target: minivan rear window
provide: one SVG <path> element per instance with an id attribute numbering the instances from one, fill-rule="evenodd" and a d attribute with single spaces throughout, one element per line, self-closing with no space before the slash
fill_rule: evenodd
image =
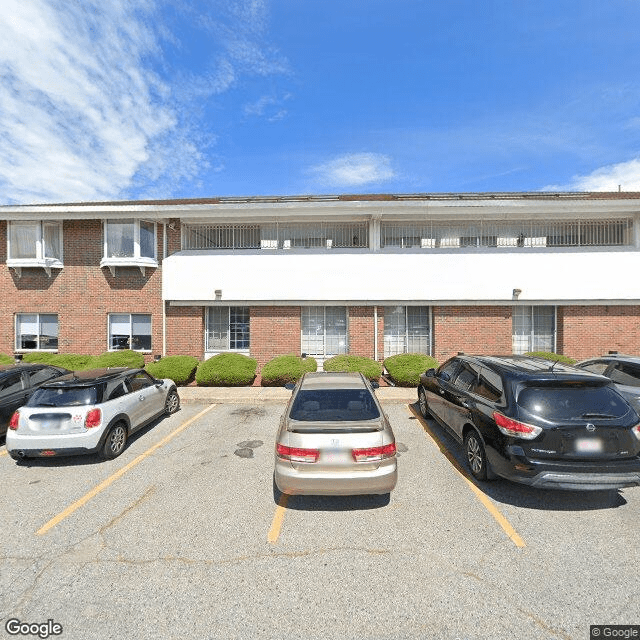
<path id="1" fill-rule="evenodd" d="M 369 390 L 353 389 L 330 390 L 300 390 L 295 399 L 290 414 L 290 419 L 302 421 L 356 421 L 376 419 L 380 417 L 379 411 Z"/>
<path id="2" fill-rule="evenodd" d="M 35 407 L 56 407 L 93 405 L 98 403 L 98 389 L 95 387 L 88 387 L 81 386 L 75 387 L 40 388 L 31 397 L 26 406 Z"/>
<path id="3" fill-rule="evenodd" d="M 548 419 L 599 418 L 618 418 L 623 416 L 628 412 L 630 407 L 624 399 L 609 386 L 577 386 L 563 385 L 557 386 L 524 387 L 520 392 L 517 401 L 518 405 L 532 414 Z"/>

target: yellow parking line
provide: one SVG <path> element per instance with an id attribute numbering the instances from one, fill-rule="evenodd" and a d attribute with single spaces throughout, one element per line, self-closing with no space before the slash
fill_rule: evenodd
<path id="1" fill-rule="evenodd" d="M 56 516 L 50 520 L 35 533 L 38 535 L 43 535 L 90 500 L 139 463 L 158 449 L 166 444 L 188 426 L 218 405 L 213 404 L 208 407 L 181 425 L 160 441 L 141 454 L 132 461 L 117 471 L 87 493 Z"/>
<path id="2" fill-rule="evenodd" d="M 476 496 L 493 517 L 516 546 L 522 548 L 526 546 L 524 541 L 490 499 L 478 488 L 458 462 L 440 441 L 419 413 L 411 406 L 410 411 L 417 417 L 426 433 L 431 437 L 442 453 L 449 461 L 457 472 L 462 476 Z"/>
<path id="3" fill-rule="evenodd" d="M 286 510 L 286 506 L 290 495 L 282 493 L 280 497 L 267 538 L 268 542 L 272 544 L 276 543 L 278 539 Z"/>

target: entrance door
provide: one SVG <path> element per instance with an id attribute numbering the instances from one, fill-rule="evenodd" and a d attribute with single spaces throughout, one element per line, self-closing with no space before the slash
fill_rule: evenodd
<path id="1" fill-rule="evenodd" d="M 301 348 L 302 352 L 314 357 L 321 363 L 325 359 L 335 355 L 346 354 L 348 349 L 347 338 L 347 320 L 346 307 L 334 306 L 302 307 L 301 324 Z"/>

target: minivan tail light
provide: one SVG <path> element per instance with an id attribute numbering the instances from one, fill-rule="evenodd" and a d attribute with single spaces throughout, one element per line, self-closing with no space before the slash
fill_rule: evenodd
<path id="1" fill-rule="evenodd" d="M 290 460 L 293 462 L 303 462 L 316 463 L 319 457 L 319 449 L 313 449 L 289 447 L 281 444 L 277 444 L 276 450 L 279 457 Z"/>
<path id="2" fill-rule="evenodd" d="M 498 412 L 494 412 L 493 417 L 500 431 L 506 435 L 526 439 L 533 439 L 539 435 L 542 431 L 541 427 L 531 425 L 517 421 L 513 419 L 509 418 Z"/>
<path id="3" fill-rule="evenodd" d="M 354 461 L 359 462 L 379 460 L 389 458 L 396 454 L 396 444 L 394 442 L 383 446 L 353 449 L 352 454 Z"/>
<path id="4" fill-rule="evenodd" d="M 101 423 L 102 418 L 101 414 L 101 410 L 96 408 L 89 411 L 86 416 L 85 421 L 85 428 L 91 428 L 99 426 Z"/>
<path id="5" fill-rule="evenodd" d="M 18 426 L 19 418 L 19 412 L 15 411 L 12 415 L 8 425 L 8 428 L 12 430 L 17 430 Z"/>
<path id="6" fill-rule="evenodd" d="M 632 431 L 637 438 L 640 439 L 640 424 L 638 424 L 633 427 L 632 426 Z"/>

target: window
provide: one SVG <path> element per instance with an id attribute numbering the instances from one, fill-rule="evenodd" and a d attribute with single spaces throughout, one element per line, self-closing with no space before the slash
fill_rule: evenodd
<path id="1" fill-rule="evenodd" d="M 518 306 L 513 308 L 512 333 L 512 346 L 514 354 L 523 354 L 529 352 L 555 352 L 555 306 Z"/>
<path id="2" fill-rule="evenodd" d="M 347 322 L 346 307 L 332 306 L 302 307 L 301 324 L 301 349 L 303 353 L 322 358 L 347 353 L 348 346 L 347 342 Z"/>
<path id="3" fill-rule="evenodd" d="M 206 322 L 206 339 L 205 350 L 209 352 L 222 351 L 245 351 L 250 349 L 250 320 L 248 307 L 208 307 Z"/>
<path id="4" fill-rule="evenodd" d="M 384 308 L 384 357 L 405 353 L 418 353 L 431 354 L 431 343 L 430 316 L 429 307 L 392 306 Z"/>
<path id="5" fill-rule="evenodd" d="M 38 266 L 45 267 L 49 276 L 51 268 L 62 268 L 62 222 L 57 222 L 9 222 L 7 264 L 17 270 L 24 266 Z"/>
<path id="6" fill-rule="evenodd" d="M 609 362 L 595 362 L 579 367 L 593 373 L 594 373 L 603 375 L 606 370 L 609 366 Z"/>
<path id="7" fill-rule="evenodd" d="M 640 387 L 640 367 L 624 363 L 615 363 L 609 375 L 610 379 L 619 384 L 636 387 Z"/>
<path id="8" fill-rule="evenodd" d="M 139 351 L 150 351 L 152 346 L 151 331 L 151 314 L 109 314 L 109 350 L 116 350 L 129 349 Z"/>
<path id="9" fill-rule="evenodd" d="M 143 371 L 137 373 L 132 377 L 128 379 L 131 386 L 133 392 L 137 392 L 149 387 L 153 386 L 154 382 L 150 375 Z"/>
<path id="10" fill-rule="evenodd" d="M 443 375 L 446 382 L 452 380 L 460 362 L 458 359 L 454 358 L 444 363 L 437 371 L 437 377 L 441 378 Z"/>
<path id="11" fill-rule="evenodd" d="M 37 386 L 53 378 L 57 377 L 61 375 L 60 371 L 51 367 L 46 367 L 37 370 L 29 371 L 28 373 L 30 384 L 33 387 Z"/>
<path id="12" fill-rule="evenodd" d="M 0 395 L 3 397 L 22 390 L 23 388 L 22 377 L 20 373 L 13 373 L 4 378 L 0 383 Z"/>
<path id="13" fill-rule="evenodd" d="M 454 386 L 463 391 L 469 391 L 477 382 L 479 374 L 467 363 L 463 363 L 461 368 L 454 382 Z"/>
<path id="14" fill-rule="evenodd" d="M 16 316 L 16 350 L 57 350 L 58 346 L 58 314 L 18 313 Z"/>
<path id="15" fill-rule="evenodd" d="M 146 266 L 157 266 L 156 233 L 156 223 L 148 221 L 130 219 L 112 220 L 105 221 L 104 232 L 104 255 L 100 266 L 108 266 L 115 277 L 115 266 L 138 266 L 143 274 Z"/>

